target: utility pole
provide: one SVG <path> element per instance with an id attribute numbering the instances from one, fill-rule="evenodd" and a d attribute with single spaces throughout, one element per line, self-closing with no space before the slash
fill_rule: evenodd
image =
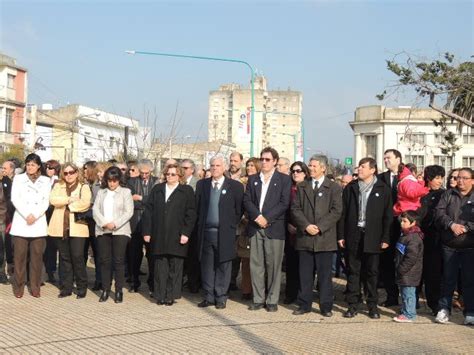
<path id="1" fill-rule="evenodd" d="M 130 127 L 126 126 L 124 128 L 124 162 L 127 162 L 128 160 L 128 151 L 129 133 L 129 128 Z"/>
<path id="2" fill-rule="evenodd" d="M 30 128 L 31 132 L 30 139 L 30 149 L 33 153 L 35 149 L 36 138 L 36 134 L 37 116 L 37 107 L 38 106 L 35 105 L 31 106 L 30 121 Z"/>

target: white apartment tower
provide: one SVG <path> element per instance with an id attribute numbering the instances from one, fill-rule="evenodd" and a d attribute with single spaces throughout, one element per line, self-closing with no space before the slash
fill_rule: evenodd
<path id="1" fill-rule="evenodd" d="M 268 91 L 266 80 L 263 76 L 256 76 L 254 86 L 254 155 L 258 156 L 261 149 L 266 146 L 272 146 L 279 152 L 280 156 L 289 158 L 291 160 L 301 160 L 303 155 L 302 108 L 302 92 L 287 90 Z M 210 142 L 223 140 L 236 145 L 236 150 L 242 153 L 246 158 L 250 156 L 251 122 L 251 88 L 243 88 L 238 84 L 225 84 L 220 86 L 218 90 L 211 91 L 209 97 L 209 105 L 208 128 Z"/>

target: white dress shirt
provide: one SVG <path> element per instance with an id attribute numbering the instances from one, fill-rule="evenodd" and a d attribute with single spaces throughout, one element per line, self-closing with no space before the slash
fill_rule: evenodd
<path id="1" fill-rule="evenodd" d="M 169 186 L 167 183 L 165 186 L 165 202 L 167 202 L 170 196 L 175 190 L 179 184 L 178 182 L 177 184 L 173 186 Z"/>
<path id="2" fill-rule="evenodd" d="M 324 175 L 318 179 L 316 179 L 312 178 L 312 186 L 314 191 L 315 185 L 316 180 L 318 183 L 318 190 L 321 187 L 324 181 L 325 176 Z"/>
<path id="3" fill-rule="evenodd" d="M 221 189 L 225 179 L 225 176 L 223 176 L 217 180 L 213 179 L 211 181 L 211 188 L 214 188 L 217 181 L 217 188 L 220 190 Z"/>
<path id="4" fill-rule="evenodd" d="M 262 212 L 263 206 L 266 196 L 268 189 L 270 185 L 271 180 L 275 171 L 275 168 L 269 177 L 267 182 L 265 184 L 265 179 L 263 173 L 260 173 L 260 179 L 262 183 L 262 188 L 261 195 L 259 203 L 259 208 L 261 213 Z"/>

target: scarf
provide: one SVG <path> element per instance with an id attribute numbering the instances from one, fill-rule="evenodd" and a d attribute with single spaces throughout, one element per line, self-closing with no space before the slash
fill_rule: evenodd
<path id="1" fill-rule="evenodd" d="M 70 229 L 70 217 L 69 219 L 70 214 L 69 205 L 66 205 L 65 212 L 64 210 L 63 225 L 63 239 L 65 239 L 69 237 Z M 72 192 L 76 189 L 78 185 L 78 181 L 74 182 L 76 183 L 70 184 L 71 185 L 66 184 L 66 193 L 68 197 L 70 197 Z"/>
<path id="2" fill-rule="evenodd" d="M 34 183 L 35 183 L 37 179 L 41 176 L 41 172 L 39 169 L 36 173 L 32 174 L 27 174 L 28 178 Z"/>
<path id="3" fill-rule="evenodd" d="M 373 187 L 377 181 L 377 178 L 378 177 L 374 176 L 372 181 L 366 184 L 366 183 L 361 180 L 358 180 L 359 192 L 359 215 L 358 226 L 361 227 L 365 227 L 366 219 L 366 210 L 368 198 L 371 192 Z"/>

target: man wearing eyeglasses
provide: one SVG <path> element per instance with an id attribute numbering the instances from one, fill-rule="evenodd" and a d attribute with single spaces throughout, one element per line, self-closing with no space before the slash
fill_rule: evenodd
<path id="1" fill-rule="evenodd" d="M 447 190 L 442 196 L 436 208 L 436 215 L 437 221 L 441 228 L 441 233 L 443 261 L 443 272 L 441 294 L 438 305 L 439 309 L 436 318 L 437 323 L 448 323 L 451 309 L 453 294 L 457 284 L 459 270 L 461 271 L 462 287 L 464 306 L 465 325 L 474 325 L 474 209 L 473 179 L 474 175 L 473 169 L 465 167 L 459 170 L 456 188 Z"/>
<path id="2" fill-rule="evenodd" d="M 314 274 L 317 273 L 320 295 L 320 309 L 322 316 L 331 317 L 332 313 L 334 294 L 332 282 L 332 266 L 333 256 L 337 248 L 337 223 L 342 213 L 342 192 L 340 186 L 326 177 L 328 162 L 327 157 L 322 155 L 313 155 L 310 160 L 308 166 L 310 173 L 311 181 L 304 181 L 298 184 L 295 198 L 291 210 L 292 217 L 297 229 L 296 243 L 295 248 L 298 252 L 300 285 L 298 295 L 299 308 L 292 313 L 296 315 L 301 315 L 312 311 Z"/>
<path id="3" fill-rule="evenodd" d="M 133 178 L 129 178 L 128 185 L 131 191 L 134 204 L 134 213 L 130 222 L 132 233 L 130 245 L 129 262 L 129 272 L 133 281 L 129 290 L 131 292 L 138 292 L 141 284 L 139 277 L 140 275 L 140 268 L 143 257 L 143 247 L 144 243 L 142 231 L 142 225 L 141 221 L 147 200 L 152 188 L 158 179 L 151 175 L 153 168 L 151 161 L 143 160 L 137 165 L 141 176 Z M 149 243 L 145 243 L 146 254 L 148 262 L 148 278 L 147 282 L 150 289 L 150 295 L 153 291 L 153 273 L 154 269 L 149 247 Z"/>
<path id="4" fill-rule="evenodd" d="M 196 190 L 196 186 L 198 179 L 194 176 L 195 172 L 195 165 L 193 160 L 189 159 L 183 159 L 181 162 L 181 168 L 183 169 L 184 173 L 184 177 L 186 181 L 186 184 L 192 187 L 194 191 Z"/>
<path id="5" fill-rule="evenodd" d="M 268 312 L 277 312 L 281 283 L 281 267 L 283 259 L 286 231 L 286 214 L 290 204 L 291 184 L 291 177 L 275 170 L 280 155 L 274 148 L 266 147 L 260 152 L 261 170 L 260 174 L 249 176 L 246 191 L 244 197 L 244 207 L 248 215 L 249 221 L 246 234 L 250 237 L 250 266 L 253 294 L 253 303 L 248 310 L 256 311 L 265 307 Z M 265 284 L 265 275 L 267 279 Z"/>

